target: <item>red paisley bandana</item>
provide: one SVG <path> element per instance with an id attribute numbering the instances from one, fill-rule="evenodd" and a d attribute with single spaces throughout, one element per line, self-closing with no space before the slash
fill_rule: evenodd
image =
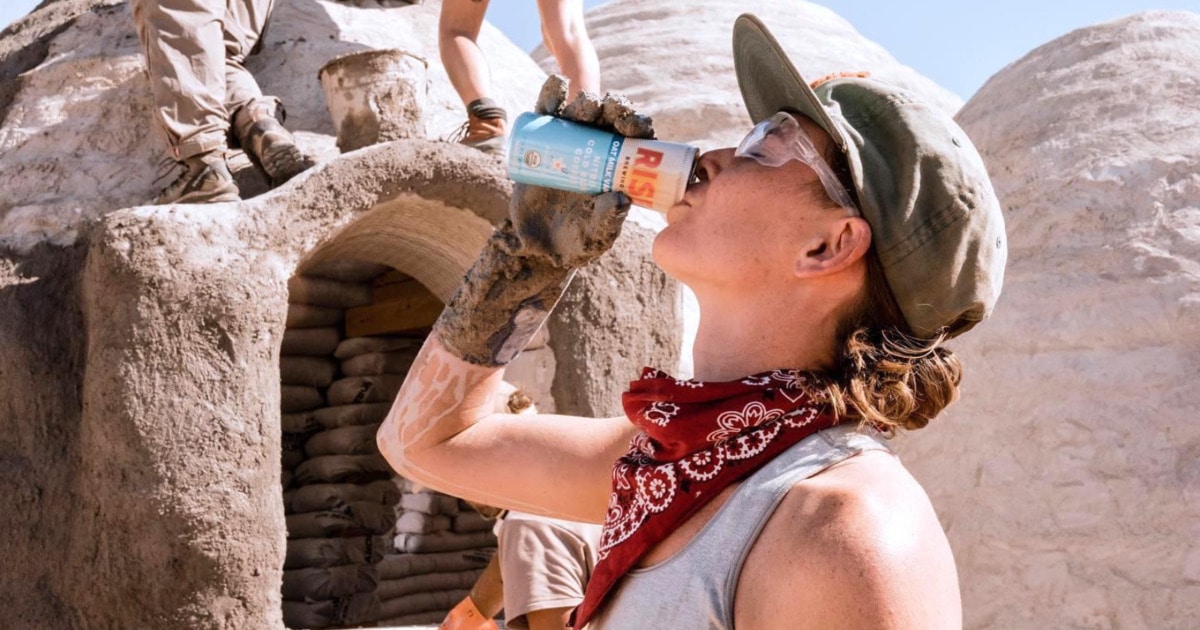
<path id="1" fill-rule="evenodd" d="M 727 486 L 745 477 L 800 440 L 837 422 L 820 399 L 814 378 L 801 371 L 773 371 L 730 382 L 705 382 L 678 380 L 656 369 L 645 368 L 641 379 L 633 382 L 623 397 L 623 407 L 631 422 L 641 429 L 631 442 L 630 451 L 614 465 L 613 489 L 601 539 L 597 564 L 572 624 L 577 628 L 585 626 L 617 582 L 640 558 Z"/>

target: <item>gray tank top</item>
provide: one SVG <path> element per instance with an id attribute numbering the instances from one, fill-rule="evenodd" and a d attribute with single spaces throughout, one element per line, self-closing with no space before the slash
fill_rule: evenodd
<path id="1" fill-rule="evenodd" d="M 779 455 L 743 481 L 726 502 L 684 548 L 666 560 L 649 567 L 631 570 L 616 587 L 608 602 L 587 626 L 587 630 L 633 630 L 657 628 L 691 629 L 733 629 L 733 601 L 744 560 L 766 522 L 793 485 L 841 461 L 867 450 L 889 450 L 878 435 L 858 432 L 855 424 L 830 428 L 805 438 Z"/>

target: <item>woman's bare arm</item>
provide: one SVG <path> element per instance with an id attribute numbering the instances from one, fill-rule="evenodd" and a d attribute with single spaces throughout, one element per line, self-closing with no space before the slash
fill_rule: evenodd
<path id="1" fill-rule="evenodd" d="M 377 435 L 381 453 L 401 475 L 436 489 L 474 502 L 568 519 L 602 522 L 611 488 L 611 471 L 614 461 L 624 453 L 635 429 L 624 417 L 600 419 L 546 414 L 499 414 L 492 412 L 503 376 L 503 368 L 477 366 L 457 358 L 443 348 L 436 334 L 431 334 L 414 363 L 392 409 Z"/>
<path id="2" fill-rule="evenodd" d="M 868 451 L 795 485 L 777 508 L 751 548 L 739 580 L 734 612 L 738 627 L 760 630 L 843 628 L 847 630 L 961 630 L 961 602 L 953 555 L 926 493 L 892 454 Z"/>
<path id="3" fill-rule="evenodd" d="M 514 187 L 508 220 L 496 229 L 442 313 L 417 358 L 378 437 L 381 452 L 398 471 L 419 482 L 472 501 L 576 520 L 603 521 L 610 487 L 610 470 L 635 431 L 624 419 L 590 419 L 550 415 L 496 414 L 494 402 L 502 382 L 503 366 L 516 357 L 543 324 L 576 271 L 606 252 L 619 235 L 631 200 L 617 191 L 594 196 L 518 184 Z M 581 95 L 576 102 L 566 106 L 567 81 L 554 75 L 544 83 L 535 111 L 609 129 L 623 127 L 644 137 L 654 137 L 649 119 L 633 112 L 627 101 L 609 96 L 602 105 L 593 95 Z"/>

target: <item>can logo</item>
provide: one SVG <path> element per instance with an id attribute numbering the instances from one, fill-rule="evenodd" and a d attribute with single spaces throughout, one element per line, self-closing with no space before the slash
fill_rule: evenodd
<path id="1" fill-rule="evenodd" d="M 645 148 L 637 148 L 631 168 L 627 173 L 623 173 L 626 183 L 624 189 L 634 203 L 652 208 L 657 194 L 657 186 L 659 175 L 662 170 L 663 152 Z"/>
<path id="2" fill-rule="evenodd" d="M 625 138 L 607 131 L 550 116 L 527 113 L 518 116 L 511 135 L 508 167 L 510 177 L 517 182 L 588 194 L 596 194 L 613 190 L 623 191 L 635 203 L 652 209 L 665 210 L 681 199 L 694 172 L 698 149 L 689 145 L 637 138 Z"/>

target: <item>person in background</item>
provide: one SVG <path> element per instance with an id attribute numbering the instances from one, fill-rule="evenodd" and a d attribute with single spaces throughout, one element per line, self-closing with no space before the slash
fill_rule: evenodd
<path id="1" fill-rule="evenodd" d="M 293 136 L 283 127 L 284 111 L 278 98 L 265 96 L 242 62 L 260 46 L 275 0 L 132 0 L 133 17 L 145 57 L 154 103 L 154 119 L 165 135 L 172 159 L 182 168 L 182 173 L 153 199 L 153 204 L 226 202 L 239 199 L 239 191 L 226 160 L 231 145 L 244 149 L 251 161 L 266 175 L 272 186 L 279 186 L 315 163 L 296 146 Z"/>
<path id="2" fill-rule="evenodd" d="M 489 0 L 443 0 L 439 23 L 439 42 L 440 56 L 452 83 L 467 110 L 468 119 L 460 130 L 461 143 L 489 153 L 504 154 L 508 114 L 492 99 L 492 83 L 487 61 L 476 42 L 489 4 Z M 538 0 L 544 44 L 557 61 L 561 71 L 576 89 L 598 94 L 600 75 L 598 58 L 586 31 L 583 16 L 582 0 Z"/>
<path id="3" fill-rule="evenodd" d="M 567 627 L 570 611 L 583 601 L 585 589 L 595 564 L 601 530 L 598 525 L 564 520 L 505 510 L 472 503 L 474 507 L 488 519 L 497 519 L 498 550 L 466 597 L 454 607 L 440 626 L 438 630 L 495 630 L 498 626 L 493 620 L 503 609 L 506 627 L 516 630 L 562 630 Z M 528 396 L 505 382 L 496 398 L 496 413 L 535 415 L 538 411 Z"/>
<path id="4" fill-rule="evenodd" d="M 601 529 L 599 525 L 558 519 L 509 510 L 500 523 L 498 554 L 503 585 L 503 605 L 506 627 L 516 630 L 562 630 L 569 627 L 568 621 L 571 611 L 583 601 L 587 584 L 596 563 Z"/>
<path id="5" fill-rule="evenodd" d="M 583 601 L 587 584 L 595 565 L 601 529 L 599 525 L 563 520 L 508 510 L 497 524 L 498 549 L 467 597 L 457 604 L 440 626 L 438 630 L 494 630 L 498 627 L 492 619 L 503 609 L 506 627 L 518 630 L 562 630 L 567 627 L 571 611 Z"/>

